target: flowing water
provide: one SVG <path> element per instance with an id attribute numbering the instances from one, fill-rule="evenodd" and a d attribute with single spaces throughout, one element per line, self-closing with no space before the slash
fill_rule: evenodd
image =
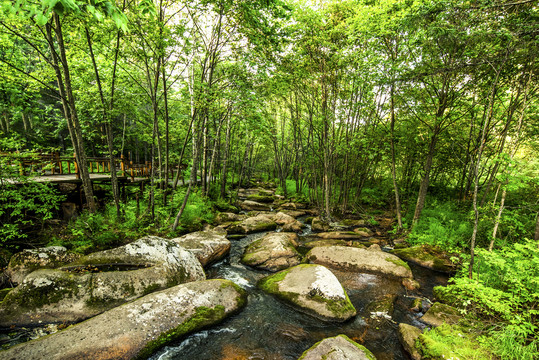
<path id="1" fill-rule="evenodd" d="M 232 280 L 248 292 L 248 304 L 244 309 L 219 325 L 193 334 L 161 349 L 150 358 L 154 360 L 193 360 L 258 359 L 278 360 L 283 359 L 298 359 L 305 350 L 324 338 L 344 334 L 371 350 L 378 360 L 401 359 L 408 359 L 408 355 L 403 350 L 397 336 L 398 323 L 403 322 L 417 326 L 424 327 L 418 320 L 419 315 L 410 310 L 412 301 L 418 297 L 431 298 L 433 286 L 447 283 L 447 276 L 410 264 L 415 278 L 421 285 L 421 291 L 412 293 L 407 292 L 399 281 L 375 275 L 334 271 L 346 290 L 359 315 L 344 323 L 325 322 L 305 314 L 256 288 L 257 281 L 271 272 L 252 269 L 239 263 L 246 245 L 263 236 L 265 232 L 246 236 L 240 240 L 233 240 L 229 257 L 207 269 L 207 278 L 222 278 Z M 393 314 L 375 316 L 368 311 L 369 304 L 382 298 L 388 294 L 397 294 Z M 309 227 L 302 236 L 310 233 Z"/>

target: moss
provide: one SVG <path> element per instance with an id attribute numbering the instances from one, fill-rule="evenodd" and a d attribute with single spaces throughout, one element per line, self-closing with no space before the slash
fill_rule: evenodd
<path id="1" fill-rule="evenodd" d="M 0 290 L 0 304 L 3 300 L 7 295 L 13 288 L 5 288 Z"/>
<path id="2" fill-rule="evenodd" d="M 262 193 L 258 193 L 260 194 L 256 194 L 250 195 L 246 198 L 249 200 L 261 203 L 272 203 L 274 200 L 275 199 L 271 196 Z"/>
<path id="3" fill-rule="evenodd" d="M 448 255 L 436 247 L 425 245 L 416 246 L 400 249 L 396 249 L 390 252 L 404 259 L 417 263 L 422 266 L 428 267 L 440 272 L 449 273 L 453 271 L 453 264 L 448 259 Z"/>
<path id="4" fill-rule="evenodd" d="M 384 312 L 390 315 L 393 313 L 394 305 L 397 295 L 395 294 L 386 294 L 380 299 L 369 304 L 368 307 L 368 311 L 371 312 Z"/>
<path id="5" fill-rule="evenodd" d="M 143 293 L 143 295 L 146 295 L 156 291 L 160 289 L 160 285 L 154 283 L 144 288 Z"/>
<path id="6" fill-rule="evenodd" d="M 202 306 L 196 308 L 193 316 L 175 328 L 163 333 L 156 339 L 150 342 L 137 354 L 136 359 L 145 359 L 147 358 L 158 349 L 164 345 L 186 334 L 217 323 L 224 319 L 226 312 L 224 306 L 218 304 L 217 306 L 210 308 Z"/>
<path id="7" fill-rule="evenodd" d="M 431 359 L 449 359 L 453 358 L 468 359 L 491 359 L 495 358 L 488 349 L 482 347 L 472 334 L 467 332 L 462 327 L 445 324 L 441 326 L 426 332 L 420 335 L 417 343 L 418 347 L 424 358 Z"/>
<path id="8" fill-rule="evenodd" d="M 324 297 L 317 295 L 311 297 L 311 299 L 321 303 L 325 303 L 327 309 L 333 313 L 337 317 L 343 318 L 343 317 L 347 316 L 351 313 L 355 313 L 356 311 L 355 307 L 352 304 L 350 300 L 346 291 L 344 291 L 345 299 L 337 300 L 328 299 Z"/>
<path id="9" fill-rule="evenodd" d="M 265 277 L 258 281 L 257 286 L 259 288 L 265 291 L 270 293 L 274 293 L 278 291 L 278 285 L 277 283 L 281 281 L 285 278 L 289 271 L 290 270 L 285 270 L 278 272 L 275 274 Z"/>
<path id="10" fill-rule="evenodd" d="M 409 265 L 404 261 L 400 259 L 388 258 L 385 259 L 385 260 L 392 263 L 396 264 L 398 266 L 402 266 L 411 271 L 411 269 Z"/>
<path id="11" fill-rule="evenodd" d="M 343 338 L 353 345 L 357 348 L 364 352 L 368 359 L 371 360 L 376 360 L 376 358 L 372 353 L 372 352 L 362 345 L 359 344 L 347 337 L 346 335 L 342 334 L 340 335 L 338 335 L 338 336 Z"/>

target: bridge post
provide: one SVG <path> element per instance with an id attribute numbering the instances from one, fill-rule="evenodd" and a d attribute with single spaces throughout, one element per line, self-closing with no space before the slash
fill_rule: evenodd
<path id="1" fill-rule="evenodd" d="M 79 163 L 78 165 L 76 158 L 76 153 L 74 153 L 74 161 L 75 171 L 76 179 L 80 179 Z"/>
<path id="2" fill-rule="evenodd" d="M 121 154 L 120 159 L 120 166 L 122 174 L 122 178 L 123 177 L 127 176 L 125 174 L 125 171 L 124 156 L 125 155 Z"/>

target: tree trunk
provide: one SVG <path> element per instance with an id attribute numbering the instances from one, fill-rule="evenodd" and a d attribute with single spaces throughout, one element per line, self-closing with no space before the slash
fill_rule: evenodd
<path id="1" fill-rule="evenodd" d="M 424 168 L 425 173 L 423 177 L 421 182 L 417 201 L 412 224 L 412 230 L 419 220 L 424 207 L 429 183 L 429 178 L 436 146 L 437 140 L 437 135 L 436 131 L 432 136 L 429 146 L 429 150 L 427 156 Z"/>
<path id="2" fill-rule="evenodd" d="M 222 168 L 221 181 L 221 185 L 220 194 L 223 199 L 226 197 L 227 169 L 227 164 L 229 155 L 230 147 L 230 142 L 231 124 L 230 115 L 227 120 L 227 125 L 225 145 L 225 149 Z"/>
<path id="3" fill-rule="evenodd" d="M 82 132 L 78 118 L 75 105 L 75 101 L 72 90 L 70 73 L 67 60 L 60 19 L 57 13 L 53 13 L 53 20 L 55 25 L 54 29 L 59 52 L 59 60 L 56 54 L 52 41 L 50 43 L 52 55 L 56 64 L 55 69 L 59 88 L 63 88 L 63 94 L 61 93 L 62 102 L 71 137 L 76 159 L 79 165 L 79 169 L 86 201 L 90 212 L 95 212 L 96 206 L 93 194 L 93 189 L 89 174 L 85 149 L 84 148 Z M 58 63 L 61 63 L 63 78 L 59 68 Z"/>
<path id="4" fill-rule="evenodd" d="M 396 177 L 396 161 L 395 156 L 394 133 L 395 120 L 394 97 L 394 89 L 392 83 L 391 88 L 391 112 L 390 135 L 391 159 L 392 178 L 395 196 L 396 213 L 397 217 L 398 227 L 399 232 L 402 228 L 402 221 L 400 205 L 399 192 Z"/>

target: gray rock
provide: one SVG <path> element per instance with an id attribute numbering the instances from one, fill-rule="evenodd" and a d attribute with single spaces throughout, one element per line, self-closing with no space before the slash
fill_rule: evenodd
<path id="1" fill-rule="evenodd" d="M 305 312 L 325 320 L 336 321 L 342 322 L 347 320 L 356 315 L 356 311 L 349 299 L 344 289 L 334 274 L 324 266 L 307 264 L 302 264 L 269 276 L 261 280 L 258 285 L 262 289 L 267 292 L 274 294 L 285 301 L 299 308 Z"/>
<path id="2" fill-rule="evenodd" d="M 74 261 L 80 257 L 80 255 L 68 251 L 65 247 L 59 246 L 48 247 L 35 249 L 27 249 L 14 255 L 11 259 L 6 270 L 6 273 L 13 284 L 20 284 L 28 274 L 38 269 L 50 269 L 58 267 Z"/>
<path id="3" fill-rule="evenodd" d="M 351 340 L 345 335 L 338 335 L 338 336 L 322 340 L 306 351 L 302 355 L 298 360 L 352 360 L 376 360 L 373 354 L 365 347 Z"/>
<path id="4" fill-rule="evenodd" d="M 443 323 L 452 324 L 456 324 L 460 320 L 461 316 L 457 309 L 453 307 L 439 302 L 435 302 L 430 308 L 420 319 L 423 322 L 431 326 L 437 327 L 442 325 Z"/>
<path id="5" fill-rule="evenodd" d="M 300 264 L 301 257 L 296 250 L 298 236 L 294 233 L 278 232 L 280 233 L 270 233 L 250 244 L 246 249 L 241 261 L 247 265 L 270 271 L 277 271 Z"/>
<path id="6" fill-rule="evenodd" d="M 240 222 L 233 224 L 227 228 L 228 233 L 233 234 L 246 234 L 271 230 L 276 230 L 277 225 L 271 218 L 266 215 L 261 214 L 256 216 L 248 218 Z"/>
<path id="7" fill-rule="evenodd" d="M 306 205 L 301 203 L 296 203 L 291 202 L 287 203 L 281 204 L 280 208 L 283 209 L 293 210 L 304 209 L 306 208 Z"/>
<path id="8" fill-rule="evenodd" d="M 270 204 L 255 202 L 257 201 L 245 200 L 247 201 L 243 201 L 240 205 L 241 209 L 247 211 L 269 211 L 271 210 L 271 206 Z"/>
<path id="9" fill-rule="evenodd" d="M 379 247 L 373 244 L 374 248 L 364 249 L 353 247 L 335 246 L 315 247 L 308 252 L 305 257 L 309 262 L 323 265 L 340 270 L 345 270 L 377 274 L 400 278 L 412 278 L 412 272 L 408 265 L 397 257 L 379 250 Z"/>
<path id="10" fill-rule="evenodd" d="M 417 340 L 422 333 L 422 330 L 414 326 L 403 323 L 399 323 L 399 331 L 398 333 L 399 339 L 404 348 L 408 353 L 413 360 L 421 360 L 421 356 L 419 351 L 415 345 Z"/>
<path id="11" fill-rule="evenodd" d="M 190 251 L 194 254 L 203 266 L 206 266 L 224 258 L 229 253 L 231 245 L 230 240 L 227 239 L 226 236 L 213 231 L 198 231 L 171 240 Z"/>
<path id="12" fill-rule="evenodd" d="M 104 311 L 152 292 L 187 282 L 206 279 L 202 266 L 193 254 L 172 241 L 156 237 L 146 237 L 122 247 L 88 255 L 67 266 L 57 269 L 42 269 L 29 274 L 20 285 L 7 294 L 0 306 L 0 327 L 36 325 L 42 323 L 77 322 L 96 315 Z M 121 268 L 128 271 L 116 271 Z"/>
<path id="13" fill-rule="evenodd" d="M 361 234 L 359 234 L 354 232 L 338 231 L 334 231 L 330 232 L 323 232 L 315 234 L 313 235 L 315 236 L 324 239 L 334 239 L 353 240 L 359 240 L 365 237 Z"/>
<path id="14" fill-rule="evenodd" d="M 106 312 L 86 321 L 51 335 L 15 346 L 1 353 L 4 360 L 63 359 L 123 359 L 146 358 L 161 346 L 186 334 L 219 322 L 242 308 L 246 302 L 246 292 L 228 280 L 207 280 L 188 283 L 154 293 Z"/>
<path id="15" fill-rule="evenodd" d="M 321 231 L 324 232 L 329 230 L 330 226 L 327 222 L 322 221 L 319 217 L 316 217 L 312 219 L 312 221 L 311 225 L 312 231 L 319 232 Z"/>

